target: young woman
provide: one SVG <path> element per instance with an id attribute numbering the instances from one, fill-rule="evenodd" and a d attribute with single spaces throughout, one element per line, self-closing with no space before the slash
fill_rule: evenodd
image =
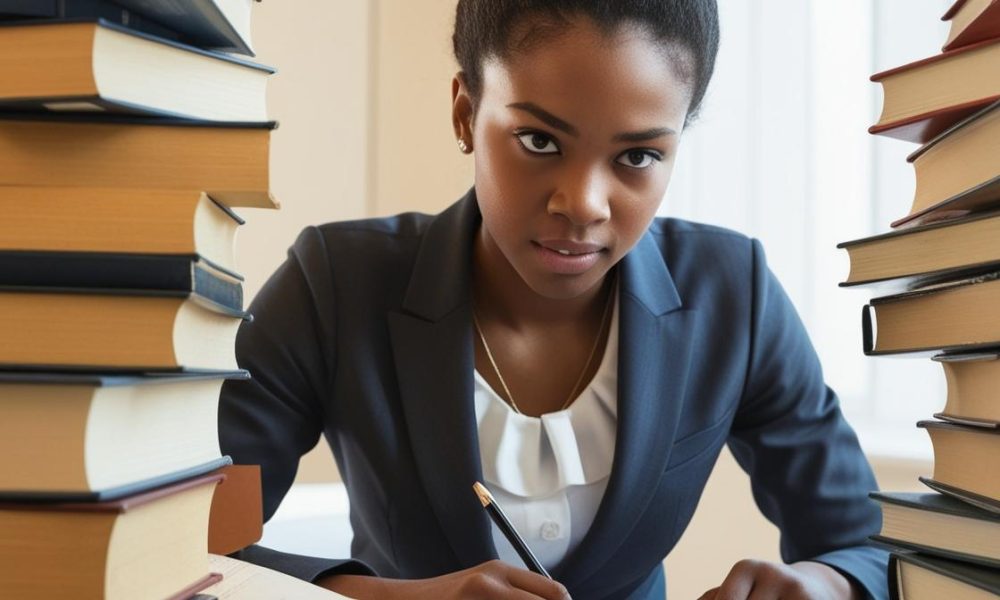
<path id="1" fill-rule="evenodd" d="M 225 385 L 220 416 L 223 449 L 239 463 L 262 464 L 266 517 L 273 513 L 294 478 L 299 457 L 326 435 L 351 498 L 352 560 L 312 559 L 251 547 L 242 556 L 357 598 L 565 598 L 664 598 L 663 560 L 687 525 L 723 443 L 750 474 L 757 504 L 781 528 L 783 564 L 742 560 L 704 599 L 884 598 L 886 555 L 865 542 L 879 527 L 880 515 L 866 495 L 877 486 L 792 306 L 768 268 L 759 242 L 725 229 L 670 219 L 655 219 L 686 126 L 698 109 L 712 72 L 719 38 L 715 0 L 459 0 L 453 43 L 461 70 L 452 83 L 453 124 L 458 150 L 475 156 L 475 186 L 467 195 L 437 217 L 415 214 L 307 228 L 250 308 L 257 319 L 240 330 L 237 354 L 254 379 Z M 475 481 L 484 481 L 555 581 L 528 571 L 489 520 L 471 489 Z"/>

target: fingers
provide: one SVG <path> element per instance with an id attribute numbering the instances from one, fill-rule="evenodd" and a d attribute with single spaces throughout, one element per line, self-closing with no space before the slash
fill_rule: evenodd
<path id="1" fill-rule="evenodd" d="M 717 592 L 719 588 L 715 587 L 707 591 L 700 596 L 697 600 L 715 600 Z"/>
<path id="2" fill-rule="evenodd" d="M 511 567 L 507 574 L 507 580 L 510 585 L 524 591 L 547 600 L 568 600 L 570 597 L 565 587 L 560 583 L 533 572 L 526 570 Z"/>
<path id="3" fill-rule="evenodd" d="M 717 588 L 714 600 L 747 600 L 754 585 L 754 575 L 755 571 L 758 567 L 758 561 L 748 560 L 741 560 L 734 565 L 721 585 Z"/>

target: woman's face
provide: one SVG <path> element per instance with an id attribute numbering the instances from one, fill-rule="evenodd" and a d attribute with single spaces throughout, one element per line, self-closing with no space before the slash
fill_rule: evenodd
<path id="1" fill-rule="evenodd" d="M 532 291 L 551 299 L 573 299 L 599 284 L 609 270 L 636 244 L 652 220 L 668 185 L 690 98 L 690 89 L 667 54 L 641 31 L 627 29 L 608 37 L 586 19 L 579 19 L 572 27 L 505 61 L 493 60 L 484 65 L 481 100 L 471 124 L 475 161 L 475 184 L 483 221 L 482 244 L 493 260 L 505 259 Z M 456 101 L 456 127 L 459 123 L 460 101 Z M 456 99 L 463 93 L 460 83 L 456 88 Z"/>

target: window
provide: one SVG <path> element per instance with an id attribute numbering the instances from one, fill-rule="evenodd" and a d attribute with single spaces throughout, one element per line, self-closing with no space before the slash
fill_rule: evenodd
<path id="1" fill-rule="evenodd" d="M 686 133 L 661 214 L 724 225 L 762 239 L 770 264 L 799 310 L 821 359 L 828 384 L 839 393 L 844 410 L 869 453 L 924 458 L 932 456 L 927 434 L 913 425 L 944 407 L 945 388 L 942 367 L 925 358 L 875 358 L 862 355 L 860 309 L 876 291 L 838 288 L 848 271 L 846 252 L 836 249 L 836 243 L 889 230 L 889 222 L 908 212 L 913 195 L 913 172 L 905 158 L 915 145 L 868 135 L 866 128 L 877 120 L 881 105 L 881 88 L 868 80 L 872 73 L 938 53 L 949 28 L 940 18 L 951 2 L 940 0 L 846 0 L 840 3 L 823 0 L 720 0 L 722 42 L 714 77 L 699 118 Z"/>

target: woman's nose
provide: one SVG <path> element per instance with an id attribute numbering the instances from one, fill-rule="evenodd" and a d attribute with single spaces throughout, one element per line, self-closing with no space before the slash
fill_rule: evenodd
<path id="1" fill-rule="evenodd" d="M 592 172 L 581 173 L 579 171 L 569 175 L 563 180 L 550 198 L 548 208 L 550 214 L 556 214 L 566 217 L 574 226 L 586 226 L 606 221 L 610 218 L 610 210 L 609 197 L 610 187 L 600 174 Z"/>

